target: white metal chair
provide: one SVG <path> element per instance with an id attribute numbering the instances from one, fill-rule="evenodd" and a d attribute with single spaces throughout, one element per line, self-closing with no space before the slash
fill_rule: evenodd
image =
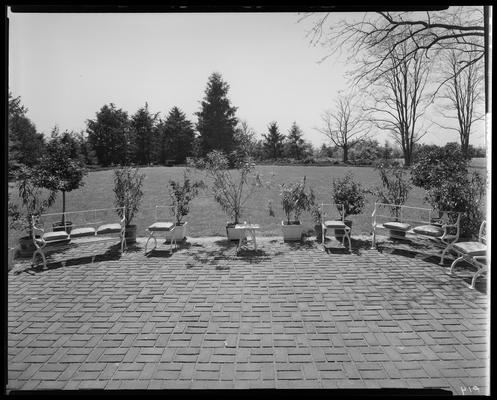
<path id="1" fill-rule="evenodd" d="M 171 221 L 164 221 L 165 218 L 159 218 L 158 213 L 158 209 L 168 209 L 172 210 L 173 215 L 174 207 L 172 206 L 155 206 L 155 222 L 150 225 L 146 230 L 149 236 L 145 245 L 144 253 L 152 252 L 157 246 L 157 240 L 155 235 L 161 233 L 166 233 L 165 243 L 167 244 L 167 238 L 169 235 L 170 247 L 170 251 L 177 248 L 177 245 L 175 235 L 174 236 L 175 223 Z M 153 239 L 154 241 L 154 246 L 147 252 L 149 241 Z"/>
<path id="2" fill-rule="evenodd" d="M 451 245 L 450 249 L 455 251 L 459 256 L 451 265 L 449 272 L 452 276 L 454 267 L 461 261 L 465 261 L 477 268 L 477 271 L 474 273 L 470 287 L 472 289 L 474 289 L 476 280 L 479 276 L 488 270 L 487 259 L 486 229 L 486 221 L 483 221 L 480 227 L 478 241 L 459 242 Z"/>
<path id="3" fill-rule="evenodd" d="M 351 252 L 351 243 L 350 234 L 351 228 L 345 224 L 344 219 L 344 208 L 343 204 L 337 203 L 333 203 L 329 204 L 321 203 L 321 215 L 322 237 L 322 244 L 324 248 L 326 236 L 326 232 L 329 230 L 333 230 L 336 237 L 342 235 L 342 245 L 344 245 L 345 238 L 347 238 L 348 242 L 349 251 Z"/>

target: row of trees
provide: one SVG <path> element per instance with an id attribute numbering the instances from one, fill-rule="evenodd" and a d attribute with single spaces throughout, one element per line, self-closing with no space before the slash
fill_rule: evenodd
<path id="1" fill-rule="evenodd" d="M 433 124 L 459 132 L 462 153 L 468 158 L 469 152 L 469 139 L 475 122 L 483 118 L 483 113 L 477 111 L 477 106 L 483 99 L 485 44 L 485 7 L 460 6 L 435 11 L 417 12 L 369 12 L 357 19 L 357 14 L 346 14 L 335 19 L 331 18 L 332 13 L 306 14 L 303 19 L 314 18 L 310 32 L 312 44 L 321 43 L 330 50 L 325 58 L 339 54 L 345 49 L 348 54 L 347 64 L 355 66 L 350 73 L 351 82 L 358 92 L 370 94 L 364 98 L 351 94 L 340 96 L 334 110 L 323 115 L 324 125 L 320 130 L 328 136 L 334 144 L 342 148 L 345 161 L 349 149 L 356 145 L 371 126 L 390 133 L 402 150 L 406 166 L 412 164 L 414 146 L 427 132 L 423 123 L 423 116 L 434 101 L 438 100 L 438 111 Z M 436 120 L 455 119 L 455 124 L 446 124 Z M 351 113 L 350 103 L 355 105 L 357 114 Z"/>

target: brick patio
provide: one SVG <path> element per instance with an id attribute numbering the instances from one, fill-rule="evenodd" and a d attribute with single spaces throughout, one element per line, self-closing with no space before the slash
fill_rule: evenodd
<path id="1" fill-rule="evenodd" d="M 335 249 L 325 252 L 312 241 L 301 244 L 282 243 L 281 238 L 261 238 L 258 253 L 243 251 L 236 257 L 234 247 L 221 238 L 191 239 L 172 255 L 160 249 L 147 257 L 143 254 L 144 239 L 122 256 L 111 252 L 97 256 L 93 263 L 88 255 L 105 252 L 108 243 L 67 250 L 64 257 L 76 257 L 63 264 L 54 262 L 46 271 L 30 269 L 27 262 L 19 262 L 8 275 L 8 390 L 76 389 L 263 388 L 443 388 L 458 394 L 469 394 L 469 388 L 481 394 L 489 393 L 488 335 L 486 279 L 482 279 L 475 291 L 467 287 L 469 278 L 447 276 L 449 261 L 444 267 L 437 265 L 438 259 L 405 249 L 384 251 L 369 250 L 367 241 L 353 240 L 354 254 Z"/>

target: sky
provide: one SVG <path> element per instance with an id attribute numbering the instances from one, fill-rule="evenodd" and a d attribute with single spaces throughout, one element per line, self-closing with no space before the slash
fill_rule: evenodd
<path id="1" fill-rule="evenodd" d="M 347 67 L 344 59 L 330 58 L 322 63 L 317 62 L 328 53 L 322 46 L 311 46 L 306 34 L 311 22 L 300 22 L 298 13 L 115 13 L 66 14 L 62 13 L 13 13 L 9 12 L 9 89 L 28 109 L 27 115 L 39 131 L 48 136 L 55 125 L 61 130 L 84 131 L 87 119 L 94 119 L 97 111 L 105 104 L 113 103 L 132 115 L 147 102 L 150 111 L 165 118 L 172 107 L 178 106 L 194 124 L 209 76 L 217 71 L 230 86 L 228 97 L 237 109 L 237 117 L 248 122 L 259 139 L 271 121 L 276 121 L 282 133 L 287 134 L 294 120 L 304 133 L 304 138 L 317 147 L 330 140 L 315 129 L 322 126 L 321 117 L 324 111 L 332 109 L 338 92 L 348 90 Z M 457 132 L 435 128 L 421 140 L 426 143 L 443 144 L 449 141 L 459 141 Z M 471 136 L 470 143 L 477 146 L 484 145 L 485 136 L 482 123 Z M 374 132 L 374 137 L 383 143 L 386 138 L 393 142 L 386 132 Z"/>

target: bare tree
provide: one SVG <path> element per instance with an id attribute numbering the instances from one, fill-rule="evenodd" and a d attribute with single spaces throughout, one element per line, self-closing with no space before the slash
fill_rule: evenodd
<path id="1" fill-rule="evenodd" d="M 348 162 L 348 151 L 362 140 L 368 136 L 370 129 L 366 119 L 357 112 L 362 109 L 358 104 L 354 104 L 358 97 L 350 93 L 346 95 L 339 95 L 336 101 L 334 110 L 328 110 L 324 112 L 321 118 L 324 125 L 322 128 L 317 128 L 318 131 L 326 135 L 331 141 L 335 145 L 343 150 L 343 162 Z"/>
<path id="2" fill-rule="evenodd" d="M 441 114 L 448 119 L 456 119 L 457 123 L 456 127 L 443 125 L 436 122 L 436 124 L 445 129 L 456 130 L 459 134 L 462 153 L 468 158 L 469 141 L 471 130 L 474 123 L 479 120 L 483 119 L 484 113 L 475 109 L 482 100 L 482 84 L 483 78 L 481 69 L 479 68 L 481 63 L 473 63 L 463 70 L 459 70 L 460 60 L 459 61 L 460 54 L 453 51 L 445 57 L 445 61 L 448 71 L 441 78 L 445 80 L 447 75 L 450 77 L 441 96 L 442 99 L 448 101 L 441 108 Z"/>
<path id="3" fill-rule="evenodd" d="M 420 12 L 367 12 L 363 14 L 348 14 L 344 17 L 329 13 L 305 13 L 299 21 L 313 17 L 312 27 L 308 33 L 313 44 L 320 43 L 331 50 L 323 60 L 341 51 L 345 48 L 348 52 L 348 61 L 358 61 L 362 69 L 353 75 L 358 81 L 376 71 L 386 74 L 400 63 L 415 58 L 438 56 L 440 52 L 448 50 L 458 52 L 467 57 L 460 57 L 458 70 L 464 69 L 482 59 L 485 53 L 485 42 L 484 14 L 482 6 L 458 6 L 440 10 Z M 396 57 L 396 63 L 391 64 L 391 54 L 398 54 L 400 47 L 406 48 L 402 58 Z M 465 51 L 470 44 L 472 49 L 470 55 Z M 390 46 L 383 46 L 386 41 Z M 384 67 L 389 64 L 389 68 Z"/>
<path id="4" fill-rule="evenodd" d="M 376 83 L 375 87 L 370 91 L 372 103 L 368 108 L 372 115 L 372 121 L 380 129 L 389 131 L 402 150 L 404 158 L 404 166 L 410 166 L 414 146 L 426 133 L 421 133 L 420 119 L 430 103 L 424 93 L 429 74 L 429 64 L 421 56 L 416 54 L 409 58 L 405 56 L 408 51 L 407 44 L 398 47 L 389 55 L 389 59 L 385 61 L 385 72 L 381 72 L 371 83 Z"/>

